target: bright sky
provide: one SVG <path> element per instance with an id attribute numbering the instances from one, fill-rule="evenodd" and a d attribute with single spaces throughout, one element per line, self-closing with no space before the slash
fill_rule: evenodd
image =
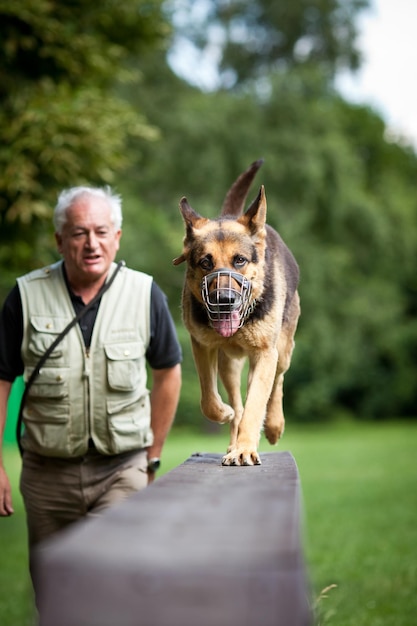
<path id="1" fill-rule="evenodd" d="M 362 69 L 354 78 L 342 77 L 339 82 L 339 87 L 346 98 L 358 102 L 369 104 L 378 111 L 394 134 L 404 136 L 417 150 L 417 0 L 372 0 L 372 8 L 364 13 L 360 25 L 360 36 L 358 40 L 358 46 L 364 57 Z"/>

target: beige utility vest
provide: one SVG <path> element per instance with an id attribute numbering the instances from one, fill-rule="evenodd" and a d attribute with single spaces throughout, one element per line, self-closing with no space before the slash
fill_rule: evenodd
<path id="1" fill-rule="evenodd" d="M 150 339 L 150 300 L 152 276 L 123 267 L 108 290 L 103 294 L 94 326 L 90 349 L 86 350 L 78 323 L 68 332 L 49 357 L 30 389 L 23 416 L 24 432 L 22 439 L 22 448 L 47 456 L 67 458 L 86 454 L 90 437 L 101 454 L 111 455 L 144 447 L 153 443 L 150 425 L 150 404 L 147 380 L 145 353 Z M 63 274 L 63 261 L 31 273 L 18 279 L 23 311 L 24 333 L 22 347 L 22 356 L 25 367 L 23 378 L 27 381 L 41 356 L 75 315 Z M 109 275 L 114 272 L 116 266 L 113 262 Z"/>

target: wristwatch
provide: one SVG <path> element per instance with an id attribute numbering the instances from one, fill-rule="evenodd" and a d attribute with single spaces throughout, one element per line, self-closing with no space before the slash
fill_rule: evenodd
<path id="1" fill-rule="evenodd" d="M 156 457 L 153 457 L 148 460 L 147 470 L 151 473 L 154 473 L 160 468 L 161 464 L 160 458 Z"/>

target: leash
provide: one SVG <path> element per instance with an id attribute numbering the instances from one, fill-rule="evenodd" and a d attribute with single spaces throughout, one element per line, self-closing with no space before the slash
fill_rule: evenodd
<path id="1" fill-rule="evenodd" d="M 125 266 L 125 261 L 121 260 L 117 264 L 116 268 L 109 280 L 103 284 L 99 291 L 93 299 L 74 317 L 52 343 L 39 360 L 27 381 L 21 401 L 16 428 L 16 438 L 21 457 L 23 454 L 23 449 L 21 443 L 21 433 L 23 417 L 23 410 L 25 405 L 29 390 L 45 362 L 56 347 L 66 335 L 85 315 L 111 286 L 115 278 L 121 267 Z"/>

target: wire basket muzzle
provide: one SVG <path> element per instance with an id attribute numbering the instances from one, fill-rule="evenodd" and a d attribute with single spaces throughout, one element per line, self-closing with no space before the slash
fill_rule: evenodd
<path id="1" fill-rule="evenodd" d="M 230 336 L 243 325 L 250 310 L 251 306 L 250 298 L 252 289 L 250 281 L 245 277 L 239 273 L 222 268 L 205 276 L 202 281 L 201 288 L 201 293 L 207 312 L 212 327 L 223 336 Z"/>

